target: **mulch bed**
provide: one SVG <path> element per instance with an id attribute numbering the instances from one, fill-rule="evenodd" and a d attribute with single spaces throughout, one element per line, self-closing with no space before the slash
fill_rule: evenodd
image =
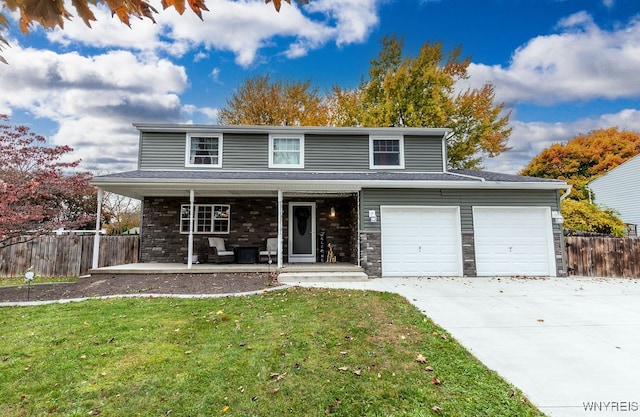
<path id="1" fill-rule="evenodd" d="M 80 278 L 76 283 L 64 283 L 32 284 L 29 291 L 26 285 L 7 287 L 0 287 L 0 302 L 47 301 L 115 295 L 150 294 L 165 294 L 169 295 L 186 294 L 199 295 L 237 293 L 256 291 L 279 285 L 269 273 L 195 274 L 180 273 L 180 274 L 102 274 Z"/>

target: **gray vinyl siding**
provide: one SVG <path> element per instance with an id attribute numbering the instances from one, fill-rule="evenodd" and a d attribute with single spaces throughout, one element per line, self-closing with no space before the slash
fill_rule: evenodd
<path id="1" fill-rule="evenodd" d="M 141 135 L 140 146 L 139 169 L 144 170 L 163 170 L 184 169 L 185 161 L 186 133 L 153 133 L 145 133 Z"/>
<path id="2" fill-rule="evenodd" d="M 223 139 L 223 159 L 222 170 L 264 170 L 268 169 L 268 135 L 252 134 L 224 134 Z"/>
<path id="3" fill-rule="evenodd" d="M 305 170 L 314 171 L 365 171 L 369 169 L 369 138 L 366 134 L 357 136 L 351 135 L 335 136 L 321 135 L 305 135 Z"/>
<path id="4" fill-rule="evenodd" d="M 442 138 L 438 137 L 418 136 L 405 136 L 404 143 L 405 171 L 420 172 L 442 172 L 443 168 L 442 142 Z"/>
<path id="5" fill-rule="evenodd" d="M 304 147 L 305 171 L 341 171 L 360 172 L 369 170 L 369 135 L 346 135 L 306 134 Z M 185 167 L 186 132 L 145 132 L 141 134 L 139 156 L 139 170 L 221 169 L 206 167 Z M 268 134 L 225 133 L 223 137 L 222 170 L 242 171 L 273 170 L 268 168 Z M 405 171 L 418 172 L 442 172 L 442 141 L 441 137 L 419 136 L 406 136 L 404 140 Z"/>
<path id="6" fill-rule="evenodd" d="M 473 225 L 472 206 L 540 206 L 551 207 L 551 210 L 559 210 L 558 192 L 554 190 L 452 190 L 428 189 L 424 190 L 402 189 L 363 189 L 361 193 L 361 230 L 368 232 L 380 232 L 380 205 L 400 206 L 404 205 L 411 206 L 460 206 L 461 233 L 473 233 Z M 379 220 L 373 224 L 368 217 L 369 210 L 375 210 Z M 560 227 L 554 224 L 554 231 Z"/>

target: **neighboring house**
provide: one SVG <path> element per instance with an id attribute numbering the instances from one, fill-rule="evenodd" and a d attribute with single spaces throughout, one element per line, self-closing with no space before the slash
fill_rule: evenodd
<path id="1" fill-rule="evenodd" d="M 344 128 L 135 124 L 140 132 L 138 170 L 95 177 L 92 183 L 101 189 L 142 200 L 140 262 L 192 262 L 192 256 L 207 252 L 208 237 L 223 237 L 228 248 L 238 246 L 263 246 L 268 237 L 278 238 L 277 264 L 323 261 L 330 242 L 337 261 L 360 265 L 369 276 L 566 276 L 559 209 L 560 191 L 568 186 L 562 181 L 466 170 L 446 170 L 446 140 L 451 131 L 437 128 Z"/>
<path id="2" fill-rule="evenodd" d="M 616 211 L 624 222 L 636 226 L 640 224 L 640 155 L 633 157 L 610 171 L 589 183 L 588 186 L 594 195 L 594 202 L 603 207 L 612 209 Z"/>

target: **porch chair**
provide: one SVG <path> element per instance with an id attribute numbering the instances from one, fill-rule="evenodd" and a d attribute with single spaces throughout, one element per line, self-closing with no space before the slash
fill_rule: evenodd
<path id="1" fill-rule="evenodd" d="M 277 238 L 267 238 L 266 243 L 265 250 L 261 250 L 259 253 L 260 261 L 267 262 L 270 256 L 272 259 L 277 256 L 278 244 Z"/>
<path id="2" fill-rule="evenodd" d="M 234 252 L 226 249 L 225 242 L 223 238 L 215 237 L 208 237 L 209 245 L 209 251 L 208 262 L 219 263 L 228 263 L 234 261 Z"/>

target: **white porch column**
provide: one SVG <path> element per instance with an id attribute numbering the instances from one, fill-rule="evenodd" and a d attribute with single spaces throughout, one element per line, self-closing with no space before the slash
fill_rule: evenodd
<path id="1" fill-rule="evenodd" d="M 192 268 L 193 244 L 194 215 L 194 204 L 195 196 L 194 191 L 192 188 L 190 191 L 190 215 L 189 224 L 188 247 L 188 251 L 187 268 L 190 269 Z"/>
<path id="2" fill-rule="evenodd" d="M 97 193 L 97 205 L 96 224 L 96 228 L 94 236 L 93 256 L 92 261 L 92 268 L 97 270 L 99 262 L 99 245 L 100 241 L 101 219 L 101 208 L 103 201 L 103 189 L 98 186 Z"/>
<path id="3" fill-rule="evenodd" d="M 277 238 L 277 242 L 278 246 L 277 251 L 277 267 L 282 269 L 283 265 L 283 212 L 283 194 L 282 190 L 278 190 L 278 194 L 277 211 L 278 215 Z"/>

